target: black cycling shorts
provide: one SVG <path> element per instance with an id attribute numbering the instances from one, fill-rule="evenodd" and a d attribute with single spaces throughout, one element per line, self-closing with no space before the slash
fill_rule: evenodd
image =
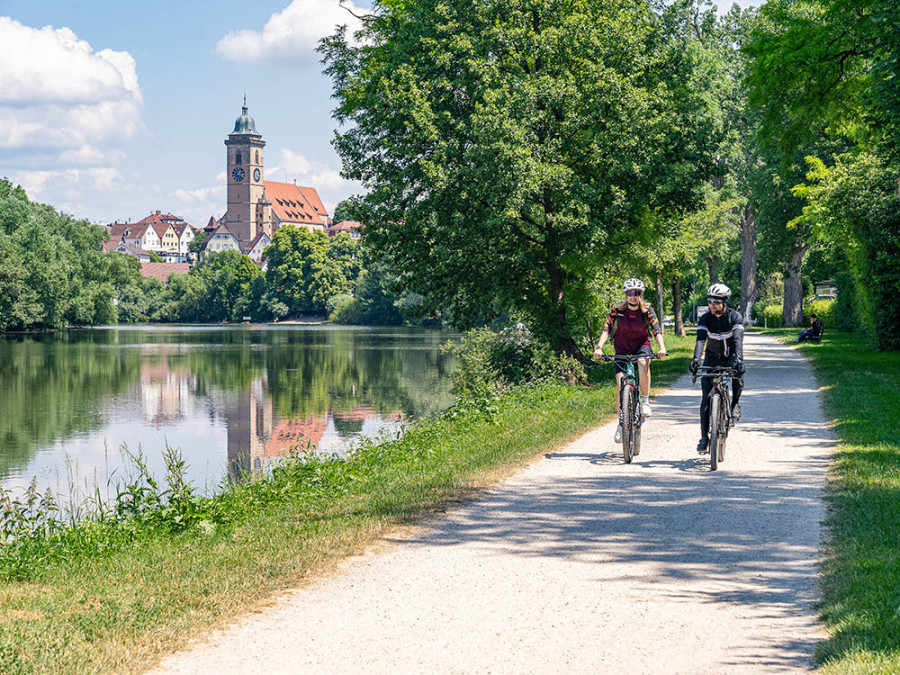
<path id="1" fill-rule="evenodd" d="M 615 373 L 620 373 L 625 374 L 627 365 L 627 362 L 616 360 L 615 363 Z M 635 354 L 641 355 L 652 356 L 653 352 L 651 347 L 647 346 L 640 348 Z M 624 354 L 622 354 L 616 354 L 620 356 Z"/>

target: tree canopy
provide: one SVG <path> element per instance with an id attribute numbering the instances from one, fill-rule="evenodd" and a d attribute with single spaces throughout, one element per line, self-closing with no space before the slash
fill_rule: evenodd
<path id="1" fill-rule="evenodd" d="M 333 77 L 337 120 L 348 127 L 335 140 L 348 178 L 362 181 L 369 193 L 359 201 L 370 243 L 397 274 L 403 287 L 421 293 L 432 308 L 448 310 L 461 328 L 512 309 L 528 317 L 534 330 L 567 354 L 580 354 L 571 331 L 571 314 L 579 309 L 567 302 L 596 277 L 621 248 L 646 240 L 650 211 L 684 208 L 695 201 L 698 183 L 709 174 L 718 127 L 702 91 L 702 62 L 660 18 L 648 1 L 620 0 L 605 3 L 444 0 L 425 0 L 409 3 L 375 2 L 375 13 L 353 39 L 342 30 L 322 44 L 326 71 Z"/>

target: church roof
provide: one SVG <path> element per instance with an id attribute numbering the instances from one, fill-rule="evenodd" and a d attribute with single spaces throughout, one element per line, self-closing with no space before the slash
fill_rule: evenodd
<path id="1" fill-rule="evenodd" d="M 265 194 L 278 218 L 282 222 L 316 225 L 321 228 L 323 224 L 319 215 L 324 209 L 315 188 L 304 188 L 292 183 L 283 183 L 268 181 L 264 181 Z"/>

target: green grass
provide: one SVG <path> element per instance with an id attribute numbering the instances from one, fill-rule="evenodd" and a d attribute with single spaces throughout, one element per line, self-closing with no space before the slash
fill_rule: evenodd
<path id="1" fill-rule="evenodd" d="M 816 655 L 823 673 L 900 673 L 900 444 L 897 439 L 900 432 L 900 352 L 873 353 L 860 336 L 828 330 L 821 344 L 800 344 L 801 351 L 811 360 L 823 394 L 826 416 L 831 419 L 840 443 L 830 473 L 827 497 L 827 541 L 822 577 L 821 615 L 828 627 L 829 638 L 820 645 Z M 796 338 L 798 329 L 767 330 L 788 342 Z"/>
<path id="2" fill-rule="evenodd" d="M 191 638 L 259 605 L 274 592 L 326 573 L 343 557 L 359 552 L 390 531 L 474 495 L 545 452 L 552 451 L 614 416 L 612 366 L 595 368 L 592 387 L 568 387 L 550 382 L 511 392 L 486 406 L 462 407 L 442 417 L 415 425 L 399 440 L 362 447 L 350 461 L 289 461 L 268 480 L 235 487 L 210 502 L 195 499 L 184 487 L 176 513 L 163 513 L 152 492 L 142 492 L 127 504 L 128 518 L 114 517 L 52 532 L 43 537 L 6 543 L 0 559 L 0 673 L 69 673 L 142 671 Z M 671 358 L 653 363 L 654 387 L 664 387 L 686 371 L 694 338 L 668 338 Z"/>

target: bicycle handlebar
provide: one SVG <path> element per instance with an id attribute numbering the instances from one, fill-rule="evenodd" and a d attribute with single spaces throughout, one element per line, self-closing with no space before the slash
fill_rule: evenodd
<path id="1" fill-rule="evenodd" d="M 698 368 L 697 373 L 692 374 L 692 385 L 695 384 L 698 377 L 716 377 L 722 375 L 729 375 L 733 378 L 737 378 L 743 381 L 743 377 L 735 368 L 728 366 L 708 366 L 700 365 Z"/>
<path id="2" fill-rule="evenodd" d="M 650 359 L 650 360 L 663 358 L 659 354 L 655 353 L 650 354 L 614 355 L 603 354 L 599 359 L 605 362 L 612 362 L 616 361 L 633 362 L 643 359 Z"/>

